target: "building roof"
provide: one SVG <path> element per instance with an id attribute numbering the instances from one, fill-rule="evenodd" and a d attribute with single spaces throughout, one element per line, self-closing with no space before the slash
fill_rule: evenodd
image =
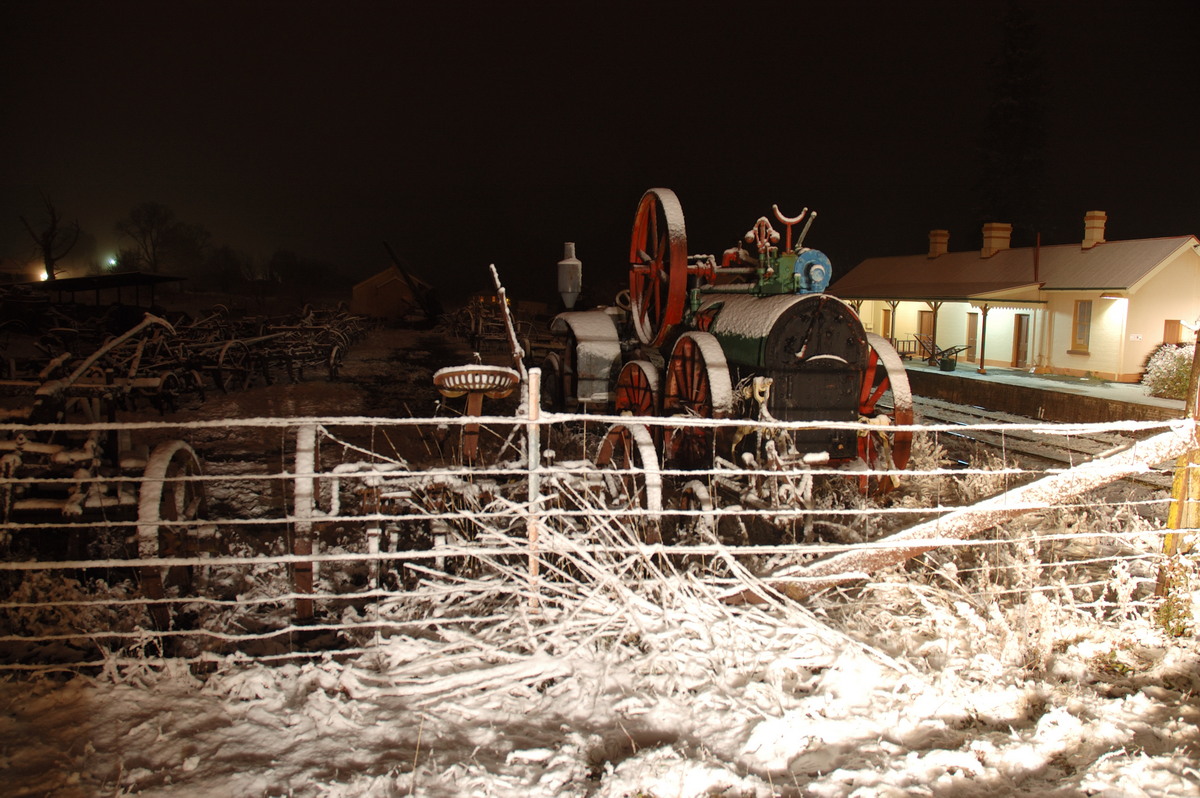
<path id="1" fill-rule="evenodd" d="M 947 253 L 931 259 L 927 254 L 866 259 L 829 287 L 829 293 L 844 299 L 924 299 L 963 300 L 995 292 L 1027 287 L 1044 290 L 1130 290 L 1173 257 L 1181 248 L 1197 244 L 1196 236 L 1189 236 L 1104 242 L 1085 250 L 1078 244 L 1008 249 L 984 259 L 979 250 Z"/>
<path id="2" fill-rule="evenodd" d="M 25 283 L 28 287 L 49 291 L 71 292 L 116 289 L 128 287 L 154 286 L 161 283 L 180 282 L 186 279 L 181 277 L 137 272 L 116 273 L 76 277 Z"/>
<path id="3" fill-rule="evenodd" d="M 404 272 L 395 265 L 391 265 L 367 277 L 356 284 L 352 290 L 369 290 L 393 282 L 400 282 L 411 294 L 411 286 L 415 284 L 418 288 L 427 289 L 433 288 L 430 284 L 410 272 Z"/>

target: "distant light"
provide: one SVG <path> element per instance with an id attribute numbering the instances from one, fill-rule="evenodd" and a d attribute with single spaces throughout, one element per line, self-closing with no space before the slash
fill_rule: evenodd
<path id="1" fill-rule="evenodd" d="M 45 271 L 41 271 L 39 279 L 42 281 L 44 281 L 48 280 L 48 275 Z"/>
<path id="2" fill-rule="evenodd" d="M 117 266 L 118 262 L 116 257 L 111 255 L 107 258 L 106 263 L 107 267 L 111 269 Z"/>

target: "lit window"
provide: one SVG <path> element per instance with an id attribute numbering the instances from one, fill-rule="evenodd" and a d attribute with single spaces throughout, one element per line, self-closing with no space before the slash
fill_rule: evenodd
<path id="1" fill-rule="evenodd" d="M 1089 347 L 1092 310 L 1092 300 L 1077 300 L 1075 304 L 1073 326 L 1072 351 L 1087 352 Z"/>

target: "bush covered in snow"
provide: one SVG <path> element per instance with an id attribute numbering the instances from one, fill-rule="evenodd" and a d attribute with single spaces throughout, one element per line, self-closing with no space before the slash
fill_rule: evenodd
<path id="1" fill-rule="evenodd" d="M 1163 344 L 1151 354 L 1146 364 L 1142 382 L 1151 395 L 1165 398 L 1182 400 L 1186 398 L 1195 348 L 1194 344 L 1179 345 Z"/>

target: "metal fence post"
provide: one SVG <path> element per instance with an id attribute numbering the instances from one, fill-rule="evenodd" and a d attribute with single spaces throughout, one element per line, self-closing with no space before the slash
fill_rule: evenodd
<path id="1" fill-rule="evenodd" d="M 529 577 L 531 589 L 531 607 L 535 608 L 539 605 L 538 586 L 540 563 L 538 548 L 538 540 L 540 532 L 541 501 L 539 472 L 540 464 L 540 390 L 541 368 L 533 368 L 528 371 L 526 404 L 528 409 L 527 439 L 528 487 L 527 536 L 529 551 Z"/>

